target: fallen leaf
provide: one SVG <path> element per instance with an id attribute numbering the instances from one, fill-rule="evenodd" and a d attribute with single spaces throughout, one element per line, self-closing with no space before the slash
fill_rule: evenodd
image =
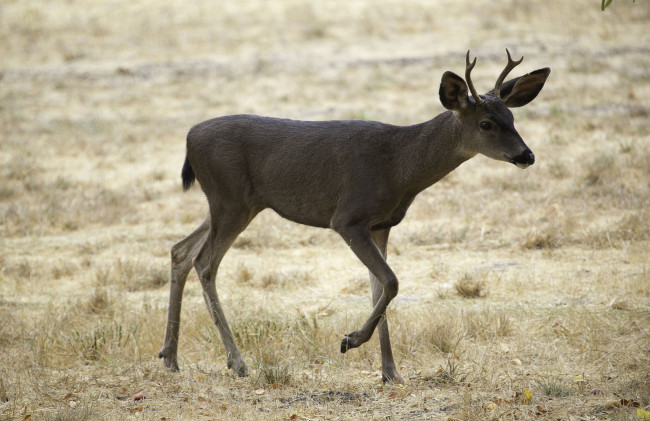
<path id="1" fill-rule="evenodd" d="M 525 390 L 524 393 L 524 399 L 526 402 L 524 403 L 530 403 L 533 397 L 533 393 L 531 391 L 527 390 Z"/>
<path id="2" fill-rule="evenodd" d="M 265 393 L 265 389 L 261 388 L 255 390 L 255 394 L 259 395 L 263 395 Z"/>
<path id="3" fill-rule="evenodd" d="M 27 421 L 31 420 L 31 415 L 26 415 L 23 419 L 23 421 Z"/>
<path id="4" fill-rule="evenodd" d="M 532 392 L 526 389 L 524 392 L 517 392 L 515 396 L 516 399 L 523 404 L 530 404 L 532 400 L 533 396 Z"/>
<path id="5" fill-rule="evenodd" d="M 497 406 L 497 404 L 495 403 L 492 403 L 488 404 L 486 409 L 489 411 L 493 411 Z"/>
<path id="6" fill-rule="evenodd" d="M 198 376 L 198 381 L 203 382 L 205 381 L 205 376 L 201 375 Z"/>
<path id="7" fill-rule="evenodd" d="M 73 393 L 69 393 L 65 395 L 63 399 L 66 400 L 64 399 L 68 399 L 75 396 L 74 395 Z"/>
<path id="8" fill-rule="evenodd" d="M 537 405 L 536 409 L 538 414 L 543 414 L 547 412 L 547 410 L 542 407 L 543 406 Z"/>
<path id="9" fill-rule="evenodd" d="M 649 411 L 642 409 L 637 409 L 636 414 L 639 421 L 650 421 L 650 411 Z"/>
<path id="10" fill-rule="evenodd" d="M 131 415 L 132 414 L 139 413 L 143 411 L 143 407 L 137 407 L 130 410 Z"/>

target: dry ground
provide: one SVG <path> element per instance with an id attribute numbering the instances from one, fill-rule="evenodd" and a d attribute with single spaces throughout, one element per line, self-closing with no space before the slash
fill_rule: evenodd
<path id="1" fill-rule="evenodd" d="M 0 420 L 263 419 L 635 420 L 650 406 L 650 134 L 650 1 L 615 0 L 604 14 L 598 1 L 347 1 L 205 2 L 88 0 L 2 0 L 0 12 Z M 292 224 L 267 211 L 258 217 L 224 259 L 218 281 L 221 298 L 251 371 L 251 378 L 237 379 L 226 369 L 223 349 L 205 309 L 194 273 L 186 288 L 180 346 L 181 374 L 168 373 L 156 355 L 162 343 L 167 304 L 170 247 L 197 226 L 208 208 L 199 188 L 182 194 L 179 175 L 184 155 L 184 137 L 191 124 L 216 116 L 243 112 L 303 119 L 363 118 L 405 125 L 421 122 L 442 111 L 436 95 L 440 77 L 447 69 L 463 74 L 466 49 L 479 57 L 473 80 L 480 91 L 490 90 L 505 61 L 504 48 L 527 58 L 514 74 L 550 65 L 553 74 L 536 102 L 515 112 L 518 129 L 537 156 L 537 163 L 526 171 L 479 156 L 418 197 L 404 222 L 393 231 L 388 259 L 401 281 L 400 294 L 388 311 L 396 354 L 405 385 L 381 385 L 377 339 L 344 355 L 337 353 L 341 336 L 357 328 L 371 309 L 366 271 L 334 233 Z M 141 390 L 146 399 L 136 402 L 131 397 Z"/>

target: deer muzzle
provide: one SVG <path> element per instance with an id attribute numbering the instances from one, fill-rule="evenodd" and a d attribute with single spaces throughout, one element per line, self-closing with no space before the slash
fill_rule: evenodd
<path id="1" fill-rule="evenodd" d="M 505 155 L 506 160 L 512 163 L 518 167 L 523 169 L 529 167 L 527 166 L 533 165 L 535 161 L 535 157 L 532 151 L 528 149 L 518 155 L 513 157 Z"/>

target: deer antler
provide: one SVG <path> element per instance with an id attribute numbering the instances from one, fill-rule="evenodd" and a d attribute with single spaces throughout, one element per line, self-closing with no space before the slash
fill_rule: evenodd
<path id="1" fill-rule="evenodd" d="M 503 82 L 505 78 L 511 70 L 522 62 L 524 57 L 523 56 L 517 61 L 513 61 L 509 52 L 507 48 L 506 49 L 508 58 L 508 62 L 504 70 L 502 71 L 497 80 L 494 88 L 493 95 L 496 98 L 500 98 L 500 89 Z"/>
<path id="2" fill-rule="evenodd" d="M 470 65 L 470 51 L 468 50 L 466 57 L 466 66 L 465 77 L 470 91 L 477 105 L 484 102 L 477 93 L 470 76 L 471 72 L 474 67 L 476 63 L 476 56 Z"/>

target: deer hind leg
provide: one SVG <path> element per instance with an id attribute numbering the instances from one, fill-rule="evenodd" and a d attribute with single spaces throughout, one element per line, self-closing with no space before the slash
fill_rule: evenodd
<path id="1" fill-rule="evenodd" d="M 382 360 L 382 381 L 387 382 L 392 381 L 401 383 L 403 381 L 396 368 L 392 351 L 386 314 L 385 312 L 381 317 L 377 328 L 379 337 Z M 385 260 L 387 256 L 387 244 L 390 228 L 385 230 L 371 231 L 372 238 Z M 383 288 L 380 282 L 374 274 L 370 271 L 369 272 L 372 295 L 373 305 L 377 304 L 383 292 Z"/>
<path id="2" fill-rule="evenodd" d="M 203 289 L 203 294 L 209 313 L 219 332 L 227 354 L 227 365 L 238 375 L 243 377 L 248 375 L 248 369 L 242 358 L 241 353 L 235 342 L 234 338 L 223 311 L 217 294 L 215 280 L 220 262 L 235 239 L 246 227 L 252 218 L 251 211 L 234 212 L 232 210 L 228 213 L 221 213 L 213 214 L 208 240 L 203 245 L 194 263 L 197 272 Z"/>
<path id="3" fill-rule="evenodd" d="M 388 305 L 398 292 L 398 280 L 386 262 L 367 228 L 362 226 L 348 226 L 335 228 L 348 244 L 356 255 L 374 276 L 378 286 L 372 288 L 376 290 L 374 301 L 374 307 L 369 317 L 361 328 L 345 336 L 341 343 L 341 352 L 344 353 L 348 350 L 359 346 L 368 341 L 376 328 L 385 317 L 385 312 Z M 386 326 L 385 334 L 384 346 L 391 347 L 388 339 Z"/>
<path id="4" fill-rule="evenodd" d="M 167 322 L 164 342 L 161 350 L 159 353 L 159 358 L 164 358 L 165 366 L 173 371 L 178 371 L 177 354 L 178 339 L 182 298 L 184 288 L 188 274 L 192 267 L 193 260 L 198 254 L 201 247 L 208 237 L 210 222 L 209 215 L 198 228 L 187 237 L 172 247 L 171 254 L 171 270 L 170 293 Z"/>

